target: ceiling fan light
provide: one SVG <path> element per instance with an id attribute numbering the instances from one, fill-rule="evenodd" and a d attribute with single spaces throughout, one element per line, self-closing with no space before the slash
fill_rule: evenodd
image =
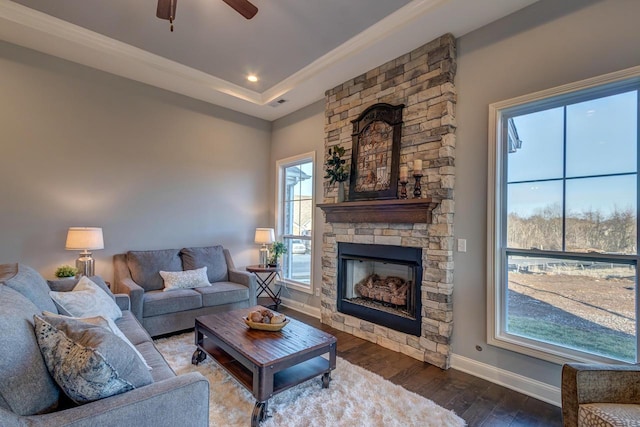
<path id="1" fill-rule="evenodd" d="M 177 0 L 158 0 L 156 16 L 161 19 L 164 19 L 172 21 L 175 19 L 176 14 Z"/>

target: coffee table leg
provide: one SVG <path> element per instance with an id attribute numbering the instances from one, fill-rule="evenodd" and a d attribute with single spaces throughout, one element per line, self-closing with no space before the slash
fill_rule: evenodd
<path id="1" fill-rule="evenodd" d="M 197 365 L 201 362 L 205 360 L 207 356 L 205 352 L 198 348 L 194 352 L 192 356 L 192 364 Z"/>
<path id="2" fill-rule="evenodd" d="M 259 423 L 267 418 L 267 407 L 268 403 L 267 401 L 263 402 L 259 402 L 257 401 L 254 408 L 251 419 L 251 427 L 258 427 Z"/>
<path id="3" fill-rule="evenodd" d="M 328 388 L 331 380 L 331 376 L 330 372 L 325 372 L 322 376 L 322 388 Z"/>

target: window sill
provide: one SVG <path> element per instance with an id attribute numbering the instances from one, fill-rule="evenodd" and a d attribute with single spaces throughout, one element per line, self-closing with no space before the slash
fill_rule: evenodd
<path id="1" fill-rule="evenodd" d="M 313 291 L 310 285 L 305 284 L 298 282 L 284 279 L 286 280 L 276 280 L 275 284 L 284 288 L 301 292 L 309 294 L 313 294 Z"/>

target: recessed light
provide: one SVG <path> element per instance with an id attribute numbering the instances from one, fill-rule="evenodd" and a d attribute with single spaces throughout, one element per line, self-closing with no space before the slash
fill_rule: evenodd
<path id="1" fill-rule="evenodd" d="M 258 77 L 255 75 L 248 75 L 247 78 L 248 81 L 252 82 L 256 82 L 258 81 Z"/>

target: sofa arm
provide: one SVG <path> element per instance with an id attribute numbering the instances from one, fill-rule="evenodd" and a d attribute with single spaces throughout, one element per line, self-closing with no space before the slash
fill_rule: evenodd
<path id="1" fill-rule="evenodd" d="M 584 364 L 572 363 L 563 365 L 562 374 L 562 409 L 564 426 L 574 427 L 578 425 L 578 408 L 580 404 L 597 402 L 604 403 L 640 403 L 640 366 L 591 364 Z"/>
<path id="2" fill-rule="evenodd" d="M 119 308 L 124 311 L 126 310 L 130 310 L 131 308 L 130 299 L 128 294 L 114 294 L 115 298 L 115 301 Z"/>
<path id="3" fill-rule="evenodd" d="M 251 307 L 257 304 L 256 288 L 257 290 L 256 278 L 254 274 L 245 271 L 233 270 L 229 270 L 229 281 L 247 286 L 249 289 L 249 302 Z"/>
<path id="4" fill-rule="evenodd" d="M 138 426 L 171 427 L 184 424 L 185 420 L 189 420 L 189 426 L 208 426 L 209 408 L 209 384 L 206 378 L 196 371 L 162 381 L 121 394 L 73 408 L 43 415 L 21 417 L 25 425 L 41 427 L 62 426 L 76 427 L 105 426 Z"/>
<path id="5" fill-rule="evenodd" d="M 118 292 L 128 295 L 130 302 L 130 310 L 136 317 L 142 323 L 143 307 L 143 303 L 144 289 L 141 287 L 130 278 L 125 278 L 118 281 L 117 288 Z"/>

